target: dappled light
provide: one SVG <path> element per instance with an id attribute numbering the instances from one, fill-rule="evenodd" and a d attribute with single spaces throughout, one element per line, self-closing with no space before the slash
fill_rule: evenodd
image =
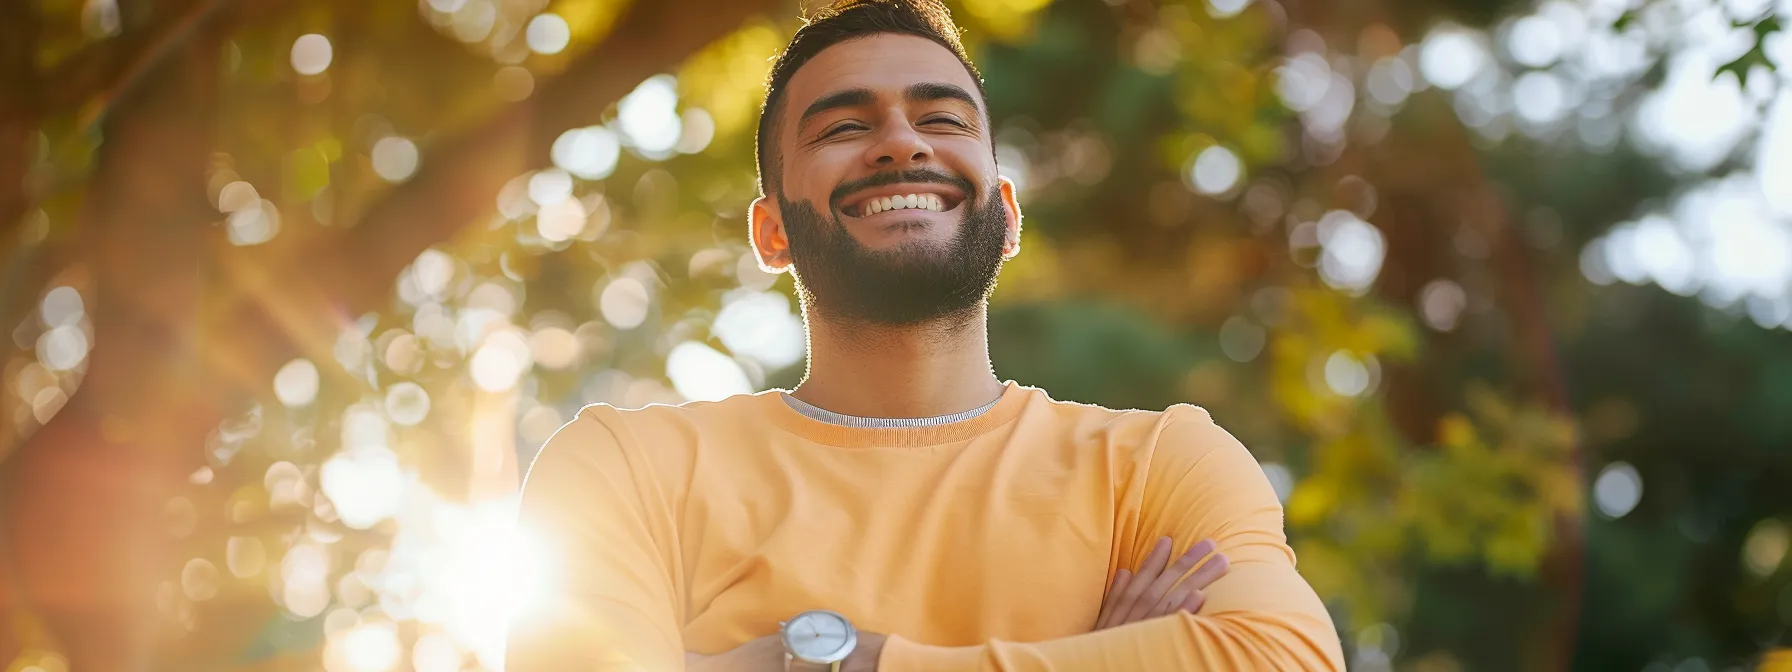
<path id="1" fill-rule="evenodd" d="M 1340 632 L 1352 670 L 1750 669 L 1792 642 L 1792 522 L 1785 449 L 1792 439 L 1792 2 L 1752 0 L 1295 3 L 1275 0 L 950 0 L 987 87 L 985 141 L 1023 209 L 1022 251 L 1005 265 L 987 311 L 995 373 L 1070 401 L 1143 409 L 1198 404 L 1251 451 L 1283 510 L 1289 543 Z M 0 667 L 16 672 L 96 669 L 503 670 L 506 627 L 580 570 L 552 565 L 553 542 L 515 525 L 520 487 L 539 448 L 592 403 L 630 409 L 791 388 L 804 379 L 809 341 L 796 282 L 747 238 L 749 210 L 760 193 L 755 134 L 770 59 L 798 25 L 797 3 L 697 0 L 423 0 L 407 3 L 133 3 L 39 0 L 0 10 L 0 37 L 23 56 L 0 54 L 0 332 L 0 465 L 8 479 L 0 617 Z"/>

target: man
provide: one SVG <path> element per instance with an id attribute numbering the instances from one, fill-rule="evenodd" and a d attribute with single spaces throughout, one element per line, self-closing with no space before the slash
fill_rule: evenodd
<path id="1" fill-rule="evenodd" d="M 1012 184 L 998 176 L 981 82 L 937 0 L 870 0 L 833 6 L 812 17 L 773 66 L 759 132 L 760 199 L 750 209 L 749 236 L 765 268 L 795 274 L 809 335 L 808 375 L 796 389 L 624 412 L 601 404 L 586 408 L 545 446 L 526 477 L 521 522 L 546 548 L 559 589 L 514 625 L 509 651 L 510 671 L 561 670 L 1053 670 L 1342 669 L 1340 645 L 1328 615 L 1294 567 L 1277 500 L 1252 455 L 1197 407 L 1179 405 L 1162 412 L 1118 411 L 1050 400 L 1043 391 L 996 379 L 987 353 L 986 300 L 1003 260 L 1018 253 L 1021 216 Z"/>

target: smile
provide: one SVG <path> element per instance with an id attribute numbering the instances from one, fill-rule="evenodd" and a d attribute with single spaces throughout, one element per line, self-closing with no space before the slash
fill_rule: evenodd
<path id="1" fill-rule="evenodd" d="M 863 190 L 844 200 L 840 206 L 841 212 L 848 217 L 863 218 L 894 211 L 913 210 L 932 212 L 948 212 L 959 206 L 964 199 L 964 195 L 947 184 L 897 184 Z"/>

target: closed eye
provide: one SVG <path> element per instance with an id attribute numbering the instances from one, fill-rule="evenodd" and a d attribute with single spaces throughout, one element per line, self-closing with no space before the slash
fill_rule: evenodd
<path id="1" fill-rule="evenodd" d="M 835 136 L 842 132 L 852 130 L 862 130 L 864 127 L 858 124 L 852 123 L 844 123 L 830 129 L 821 135 L 818 139 L 824 139 Z"/>
<path id="2" fill-rule="evenodd" d="M 924 124 L 945 123 L 958 128 L 965 129 L 969 129 L 968 125 L 956 119 L 948 117 L 936 117 L 938 118 L 929 119 L 922 122 Z"/>

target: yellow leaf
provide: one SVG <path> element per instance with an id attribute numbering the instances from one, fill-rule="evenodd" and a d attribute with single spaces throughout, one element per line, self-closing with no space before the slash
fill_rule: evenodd
<path id="1" fill-rule="evenodd" d="M 1309 479 L 1298 484 L 1288 500 L 1285 513 L 1288 522 L 1293 525 L 1305 526 L 1319 522 L 1332 507 L 1337 498 L 1337 490 L 1331 483 L 1317 479 Z"/>

